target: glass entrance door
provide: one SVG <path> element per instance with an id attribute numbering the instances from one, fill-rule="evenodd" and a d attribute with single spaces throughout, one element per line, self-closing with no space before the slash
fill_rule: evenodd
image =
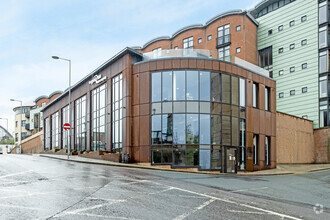
<path id="1" fill-rule="evenodd" d="M 237 173 L 237 149 L 235 148 L 227 148 L 226 151 L 226 173 Z"/>

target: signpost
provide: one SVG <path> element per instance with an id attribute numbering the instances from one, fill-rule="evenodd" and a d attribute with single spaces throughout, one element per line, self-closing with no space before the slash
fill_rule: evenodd
<path id="1" fill-rule="evenodd" d="M 70 138 L 69 131 L 71 128 L 70 124 L 69 123 L 65 123 L 63 126 L 63 127 L 65 131 L 66 129 L 68 138 Z M 69 158 L 70 150 L 69 143 L 69 139 L 68 142 L 68 146 L 66 147 L 68 147 L 67 151 L 68 149 L 68 160 Z"/>

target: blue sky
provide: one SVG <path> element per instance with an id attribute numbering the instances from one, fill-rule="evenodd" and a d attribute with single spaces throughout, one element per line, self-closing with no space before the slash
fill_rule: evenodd
<path id="1" fill-rule="evenodd" d="M 12 109 L 19 103 L 9 102 L 10 98 L 23 100 L 23 103 L 32 103 L 38 96 L 47 95 L 57 90 L 65 90 L 68 86 L 68 62 L 51 59 L 52 54 L 72 60 L 72 83 L 75 83 L 127 46 L 141 46 L 153 38 L 166 35 L 170 36 L 179 29 L 185 26 L 193 24 L 203 24 L 217 14 L 234 9 L 249 9 L 261 1 L 257 0 L 157 0 L 88 0 L 0 0 L 0 118 L 9 118 L 9 132 L 14 132 L 14 113 Z M 0 124 L 6 128 L 6 120 L 0 120 Z"/>

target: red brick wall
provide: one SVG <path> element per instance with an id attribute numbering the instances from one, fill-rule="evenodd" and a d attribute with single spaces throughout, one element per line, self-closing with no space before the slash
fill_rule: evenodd
<path id="1" fill-rule="evenodd" d="M 315 151 L 315 162 L 318 163 L 329 163 L 330 154 L 329 145 L 329 128 L 321 128 L 323 129 L 318 129 L 314 130 Z"/>

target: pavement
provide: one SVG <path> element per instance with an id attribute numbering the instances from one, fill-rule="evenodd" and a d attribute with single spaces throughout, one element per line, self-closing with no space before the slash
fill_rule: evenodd
<path id="1" fill-rule="evenodd" d="M 151 170 L 156 170 L 174 172 L 193 173 L 219 175 L 231 175 L 225 173 L 202 171 L 197 171 L 190 169 L 171 169 L 157 166 L 153 166 L 148 163 L 137 163 L 139 164 L 133 163 L 134 164 L 120 163 L 97 159 L 88 158 L 76 156 L 70 156 L 69 160 L 67 155 L 42 154 L 41 154 L 37 154 L 39 156 L 75 162 L 93 164 L 113 166 L 131 168 L 135 168 Z M 237 175 L 246 176 L 257 176 L 278 175 L 301 174 L 330 170 L 330 164 L 278 164 L 277 167 L 278 168 L 265 170 L 250 172 L 238 172 Z"/>

